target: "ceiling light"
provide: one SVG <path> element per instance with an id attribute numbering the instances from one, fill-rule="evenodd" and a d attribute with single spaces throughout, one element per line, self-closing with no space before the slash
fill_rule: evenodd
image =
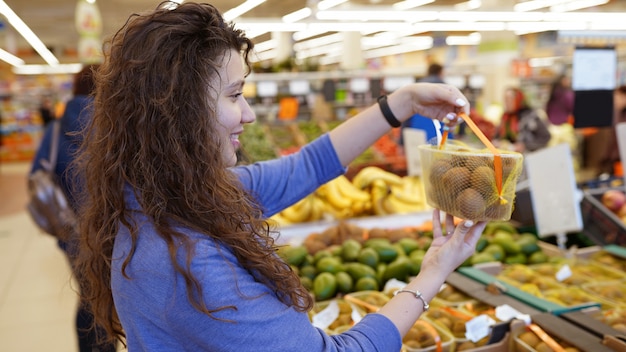
<path id="1" fill-rule="evenodd" d="M 432 3 L 435 1 L 433 0 L 404 0 L 406 1 L 401 1 L 393 4 L 392 7 L 397 10 L 405 10 L 421 6 Z"/>
<path id="2" fill-rule="evenodd" d="M 455 10 L 458 11 L 464 11 L 477 9 L 481 7 L 482 5 L 482 1 L 480 0 L 470 0 L 454 5 Z"/>
<path id="3" fill-rule="evenodd" d="M 475 32 L 465 36 L 450 36 L 446 37 L 446 44 L 449 45 L 476 45 L 480 44 L 481 40 L 481 34 L 477 32 Z"/>
<path id="4" fill-rule="evenodd" d="M 323 0 L 318 3 L 317 8 L 320 10 L 325 10 L 334 7 L 343 3 L 347 2 L 349 0 Z"/>
<path id="5" fill-rule="evenodd" d="M 79 63 L 75 63 L 73 64 L 61 64 L 53 66 L 49 65 L 25 65 L 17 66 L 13 67 L 12 71 L 16 74 L 21 75 L 31 75 L 54 74 L 74 74 L 79 72 L 83 67 L 83 65 Z"/>
<path id="6" fill-rule="evenodd" d="M 609 2 L 609 0 L 576 0 L 561 4 L 555 5 L 550 7 L 550 11 L 557 12 L 573 11 L 586 8 L 605 4 Z"/>
<path id="7" fill-rule="evenodd" d="M 491 11 L 472 12 L 469 15 L 463 12 L 447 11 L 441 11 L 439 15 L 438 19 L 442 21 L 478 22 L 483 21 L 539 21 L 543 20 L 544 14 L 543 12 L 529 12 L 521 13 L 517 12 Z"/>
<path id="8" fill-rule="evenodd" d="M 0 13 L 4 15 L 8 21 L 33 48 L 49 65 L 58 65 L 59 61 L 37 36 L 32 31 L 12 9 L 2 0 L 0 0 Z"/>
<path id="9" fill-rule="evenodd" d="M 23 60 L 16 56 L 2 49 L 0 49 L 0 60 L 2 60 L 12 65 L 13 66 L 18 66 L 23 65 L 25 64 L 24 60 Z"/>
<path id="10" fill-rule="evenodd" d="M 308 17 L 312 14 L 312 10 L 308 7 L 306 7 L 299 10 L 293 12 L 282 17 L 283 22 L 292 23 L 304 19 Z"/>
<path id="11" fill-rule="evenodd" d="M 320 20 L 351 21 L 399 21 L 414 22 L 431 20 L 435 20 L 437 17 L 437 12 L 433 11 L 407 11 L 385 10 L 332 10 L 330 11 L 321 11 L 317 12 L 316 17 Z"/>
<path id="12" fill-rule="evenodd" d="M 247 0 L 242 4 L 227 11 L 223 15 L 224 19 L 228 22 L 233 20 L 256 7 L 265 2 L 267 0 Z"/>
<path id="13" fill-rule="evenodd" d="M 265 41 L 254 45 L 254 50 L 257 52 L 261 52 L 269 50 L 274 49 L 278 46 L 278 41 L 274 39 L 270 39 L 270 40 Z"/>
<path id="14" fill-rule="evenodd" d="M 524 12 L 527 11 L 531 11 L 556 5 L 570 1 L 571 0 L 532 0 L 523 2 L 514 5 L 514 11 Z"/>

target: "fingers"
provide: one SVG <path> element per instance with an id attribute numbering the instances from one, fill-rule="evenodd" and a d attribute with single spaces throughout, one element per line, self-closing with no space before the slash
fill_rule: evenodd
<path id="1" fill-rule="evenodd" d="M 445 227 L 447 236 L 448 235 L 452 235 L 455 229 L 454 221 L 454 217 L 452 215 L 448 214 L 446 214 L 446 220 Z"/>
<path id="2" fill-rule="evenodd" d="M 439 209 L 434 209 L 433 214 L 432 223 L 433 221 L 433 238 L 441 237 L 443 235 L 442 232 L 440 213 Z"/>

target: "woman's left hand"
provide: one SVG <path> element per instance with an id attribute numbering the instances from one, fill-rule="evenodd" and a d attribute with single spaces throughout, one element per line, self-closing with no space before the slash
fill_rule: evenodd
<path id="1" fill-rule="evenodd" d="M 429 249 L 426 254 L 422 263 L 422 268 L 439 271 L 441 275 L 448 275 L 457 268 L 468 258 L 475 252 L 476 245 L 487 223 L 486 221 L 475 222 L 468 220 L 461 221 L 455 228 L 454 223 L 454 217 L 446 213 L 445 225 L 446 235 L 443 234 L 439 210 L 434 210 L 433 215 L 433 240 Z"/>

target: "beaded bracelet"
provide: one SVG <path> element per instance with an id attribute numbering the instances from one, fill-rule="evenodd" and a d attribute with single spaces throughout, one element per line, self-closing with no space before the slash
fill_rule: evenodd
<path id="1" fill-rule="evenodd" d="M 393 127 L 399 127 L 401 126 L 401 122 L 397 119 L 391 110 L 387 101 L 387 96 L 385 95 L 381 95 L 377 100 L 380 108 L 384 117 L 389 124 Z"/>
<path id="2" fill-rule="evenodd" d="M 413 294 L 415 297 L 416 298 L 422 301 L 423 305 L 423 311 L 425 312 L 429 310 L 429 305 L 423 297 L 421 292 L 418 290 L 413 291 L 406 289 L 401 289 L 394 292 L 394 296 L 398 294 L 399 293 L 404 292 Z"/>

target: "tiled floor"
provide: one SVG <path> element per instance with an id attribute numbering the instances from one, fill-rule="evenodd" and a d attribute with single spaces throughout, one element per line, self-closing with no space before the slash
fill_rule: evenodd
<path id="1" fill-rule="evenodd" d="M 78 350 L 74 329 L 74 320 L 77 301 L 77 296 L 73 289 L 68 265 L 64 256 L 52 238 L 38 231 L 24 210 L 26 202 L 25 178 L 29 167 L 29 163 L 1 163 L 0 168 L 0 351 L 41 352 L 74 352 Z"/>

